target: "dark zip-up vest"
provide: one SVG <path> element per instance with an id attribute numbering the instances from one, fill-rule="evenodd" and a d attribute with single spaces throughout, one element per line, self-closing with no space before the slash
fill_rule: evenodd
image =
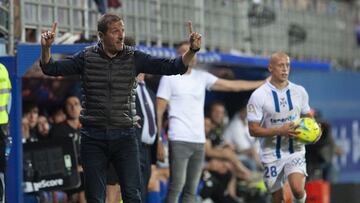
<path id="1" fill-rule="evenodd" d="M 82 75 L 82 104 L 81 121 L 83 126 L 90 127 L 110 128 L 110 129 L 134 127 L 136 123 L 135 114 L 136 116 L 135 99 L 136 89 L 137 83 L 135 79 L 136 77 L 136 69 L 134 59 L 134 51 L 131 47 L 125 46 L 123 51 L 113 58 L 108 58 L 98 46 L 93 46 L 86 49 L 85 54 L 85 64 L 84 71 Z"/>

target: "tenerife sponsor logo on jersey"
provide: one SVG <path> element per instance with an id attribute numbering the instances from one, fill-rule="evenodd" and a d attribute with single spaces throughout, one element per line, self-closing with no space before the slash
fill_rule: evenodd
<path id="1" fill-rule="evenodd" d="M 279 118 L 271 118 L 270 121 L 272 124 L 283 123 L 294 121 L 296 119 L 296 115 L 294 114 L 292 115 L 287 116 L 289 117 Z"/>

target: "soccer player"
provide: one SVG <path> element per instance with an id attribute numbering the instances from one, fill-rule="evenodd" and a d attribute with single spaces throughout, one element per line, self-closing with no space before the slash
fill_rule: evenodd
<path id="1" fill-rule="evenodd" d="M 288 55 L 284 53 L 278 52 L 271 56 L 268 69 L 271 74 L 270 80 L 255 90 L 251 96 L 247 106 L 249 129 L 252 136 L 259 137 L 261 147 L 260 154 L 264 169 L 264 180 L 268 189 L 272 194 L 272 203 L 282 203 L 282 186 L 287 177 L 293 196 L 293 203 L 305 203 L 306 197 L 306 193 L 304 189 L 305 183 L 305 177 L 307 176 L 305 158 L 305 145 L 295 140 L 297 136 L 293 122 L 303 115 L 310 116 L 310 108 L 308 102 L 308 94 L 304 88 L 289 81 L 288 78 L 290 71 L 290 60 Z"/>

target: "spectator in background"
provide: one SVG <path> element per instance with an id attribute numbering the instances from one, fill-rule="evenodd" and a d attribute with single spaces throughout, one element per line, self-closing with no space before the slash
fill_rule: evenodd
<path id="1" fill-rule="evenodd" d="M 47 117 L 44 115 L 39 115 L 38 120 L 37 127 L 37 131 L 38 139 L 39 141 L 48 139 L 49 137 L 50 126 Z"/>
<path id="2" fill-rule="evenodd" d="M 220 79 L 207 72 L 195 69 L 196 61 L 194 57 L 189 64 L 188 70 L 184 76 L 162 76 L 157 94 L 158 128 L 160 132 L 163 115 L 169 104 L 169 140 L 170 178 L 169 189 L 166 202 L 171 203 L 178 202 L 180 192 L 182 191 L 183 197 L 182 202 L 190 203 L 195 202 L 196 189 L 200 179 L 205 153 L 204 108 L 205 94 L 206 90 L 224 91 L 241 91 L 253 89 L 261 85 L 265 81 L 254 81 L 230 80 Z M 189 42 L 182 42 L 178 47 L 177 51 L 179 55 L 184 54 L 190 47 Z"/>
<path id="3" fill-rule="evenodd" d="M 118 8 L 122 6 L 122 1 L 120 0 L 93 0 L 95 3 L 98 9 L 98 10 L 101 14 L 105 14 L 106 13 L 108 8 Z"/>
<path id="4" fill-rule="evenodd" d="M 242 179 L 249 179 L 251 174 L 248 168 L 244 166 L 238 158 L 233 146 L 225 142 L 224 143 L 223 135 L 226 112 L 224 104 L 220 101 L 216 101 L 211 104 L 209 113 L 212 126 L 211 130 L 207 134 L 205 145 L 205 154 L 208 159 L 224 161 L 228 162 L 233 166 L 229 169 L 235 169 L 231 171 L 233 171 L 236 176 Z M 207 119 L 205 119 L 205 124 L 208 124 Z"/>
<path id="5" fill-rule="evenodd" d="M 30 127 L 28 119 L 26 116 L 23 116 L 22 119 L 22 127 L 21 131 L 22 135 L 22 141 L 23 143 L 27 142 L 30 138 Z"/>
<path id="6" fill-rule="evenodd" d="M 75 143 L 76 150 L 78 157 L 77 157 L 79 165 L 78 167 L 78 171 L 80 174 L 81 179 L 81 183 L 80 187 L 75 189 L 66 191 L 71 201 L 76 201 L 80 203 L 86 203 L 84 191 L 84 179 L 83 172 L 81 164 L 80 149 L 80 127 L 81 129 L 80 117 L 81 107 L 79 98 L 75 96 L 68 96 L 65 101 L 64 109 L 66 116 L 66 120 L 58 124 L 54 124 L 50 132 L 50 136 L 55 138 L 56 137 L 69 137 L 73 139 Z"/>
<path id="7" fill-rule="evenodd" d="M 49 123 L 52 125 L 59 124 L 65 121 L 66 119 L 66 114 L 64 112 L 64 108 L 61 106 L 54 106 L 56 107 L 52 107 L 50 112 Z"/>
<path id="8" fill-rule="evenodd" d="M 342 154 L 343 150 L 338 146 L 337 146 L 332 134 L 331 129 L 331 125 L 327 121 L 322 118 L 321 112 L 314 109 L 313 108 L 311 112 L 317 121 L 321 126 L 322 131 L 322 135 L 320 139 L 314 144 L 306 145 L 306 159 L 308 168 L 309 179 L 314 179 L 321 178 L 327 181 L 331 182 L 335 182 L 337 178 L 337 172 L 332 162 L 334 156 L 338 156 Z"/>
<path id="9" fill-rule="evenodd" d="M 257 168 L 262 168 L 258 152 L 259 151 L 259 147 L 257 143 L 255 138 L 250 135 L 248 128 L 248 122 L 246 118 L 247 117 L 246 106 L 243 106 L 238 113 L 235 114 L 229 124 L 226 128 L 224 132 L 224 139 L 226 143 L 230 143 L 233 147 L 239 158 L 245 166 L 252 170 L 257 170 Z"/>
<path id="10" fill-rule="evenodd" d="M 209 116 L 213 124 L 213 129 L 209 132 L 208 136 L 210 140 L 211 140 L 213 145 L 217 145 L 224 144 L 224 137 L 223 135 L 226 123 L 227 123 L 227 114 L 224 103 L 220 101 L 216 101 L 210 104 L 209 112 Z"/>
<path id="11" fill-rule="evenodd" d="M 64 108 L 65 117 L 65 121 L 55 124 L 51 130 L 50 134 L 55 137 L 59 137 L 64 136 L 73 138 L 77 146 L 77 148 L 79 148 L 80 132 L 81 125 L 80 120 L 80 113 L 82 108 L 80 102 L 79 98 L 75 96 L 68 96 L 65 101 Z"/>
<path id="12" fill-rule="evenodd" d="M 37 141 L 38 139 L 37 127 L 39 114 L 39 110 L 38 106 L 34 103 L 30 102 L 26 103 L 24 103 L 23 110 L 23 116 L 28 120 L 29 126 L 29 137 L 25 140 L 30 141 Z"/>
<path id="13" fill-rule="evenodd" d="M 240 164 L 240 167 L 243 167 L 237 158 L 235 153 L 229 148 L 225 151 L 223 150 L 221 151 L 212 146 L 211 142 L 208 137 L 210 133 L 214 126 L 210 118 L 205 118 L 205 133 L 207 137 L 205 145 L 205 155 L 207 163 L 203 174 L 202 178 L 204 182 L 204 186 L 200 192 L 200 196 L 204 199 L 209 198 L 215 202 L 224 202 L 229 203 L 236 202 L 236 178 L 237 176 L 235 168 L 237 167 L 236 163 Z M 240 173 L 240 177 L 244 177 L 244 175 Z"/>
<path id="14" fill-rule="evenodd" d="M 157 136 L 156 113 L 155 102 L 156 98 L 155 93 L 146 87 L 145 78 L 145 74 L 139 74 L 137 78 L 138 79 L 137 96 L 136 104 L 137 112 L 141 119 L 139 121 L 141 128 L 138 128 L 138 132 L 140 140 L 140 159 L 142 178 L 142 196 L 145 203 L 146 200 L 147 188 L 151 174 L 151 165 L 157 163 L 157 159 L 164 160 L 164 156 L 163 147 L 161 141 L 161 136 Z"/>
<path id="15" fill-rule="evenodd" d="M 161 130 L 160 134 L 162 141 L 158 140 L 158 145 L 161 144 L 164 149 L 163 151 L 164 153 L 163 157 L 162 155 L 156 156 L 157 160 L 156 165 L 152 165 L 151 171 L 151 175 L 149 180 L 148 189 L 147 201 L 162 202 L 164 202 L 166 195 L 167 186 L 168 184 L 170 175 L 169 174 L 169 168 L 168 145 L 168 121 L 167 117 L 164 117 L 162 125 L 163 127 Z"/>

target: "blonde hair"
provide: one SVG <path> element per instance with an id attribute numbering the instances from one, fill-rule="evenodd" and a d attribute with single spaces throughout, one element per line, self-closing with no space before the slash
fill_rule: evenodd
<path id="1" fill-rule="evenodd" d="M 272 54 L 270 58 L 270 64 L 272 64 L 280 58 L 289 58 L 289 57 L 286 53 L 282 52 L 276 52 Z"/>

